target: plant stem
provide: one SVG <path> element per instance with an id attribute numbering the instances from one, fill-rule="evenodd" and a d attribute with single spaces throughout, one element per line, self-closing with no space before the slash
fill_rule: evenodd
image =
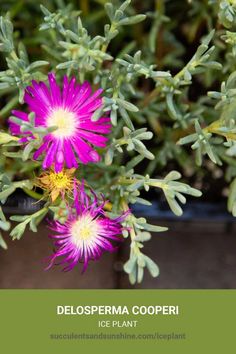
<path id="1" fill-rule="evenodd" d="M 106 53 L 108 46 L 110 42 L 111 41 L 104 43 L 101 49 L 102 52 Z M 111 26 L 109 32 L 113 32 L 116 28 L 116 25 L 113 23 L 111 23 Z"/>
<path id="2" fill-rule="evenodd" d="M 8 115 L 8 114 L 12 109 L 18 102 L 18 97 L 16 94 L 0 111 L 0 117 L 3 118 Z"/>
<path id="3" fill-rule="evenodd" d="M 163 190 L 167 188 L 167 184 L 162 180 L 156 180 L 150 179 L 148 185 L 154 187 L 163 189 Z M 126 185 L 135 184 L 133 183 L 137 183 L 141 180 L 137 179 L 133 178 L 134 179 L 128 179 L 124 177 L 121 177 L 118 182 L 121 184 Z"/>
<path id="4" fill-rule="evenodd" d="M 29 196 L 37 200 L 39 200 L 43 198 L 43 195 L 40 194 L 34 191 L 27 188 L 23 188 L 23 191 Z"/>

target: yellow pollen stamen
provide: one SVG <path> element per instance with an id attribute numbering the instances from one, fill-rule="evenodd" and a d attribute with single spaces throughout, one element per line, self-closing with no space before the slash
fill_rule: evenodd
<path id="1" fill-rule="evenodd" d="M 72 136 L 75 132 L 76 126 L 76 118 L 75 114 L 64 109 L 60 108 L 55 110 L 51 113 L 47 119 L 47 127 L 56 126 L 57 128 L 52 134 L 56 137 L 63 138 Z"/>
<path id="2" fill-rule="evenodd" d="M 50 173 L 49 178 L 52 185 L 57 188 L 62 189 L 66 188 L 71 182 L 68 177 L 67 175 L 62 172 L 58 173 Z"/>
<path id="3" fill-rule="evenodd" d="M 77 247 L 83 247 L 83 244 L 86 240 L 86 244 L 92 244 L 96 238 L 98 234 L 99 230 L 99 225 L 95 219 L 94 221 L 90 215 L 85 215 L 83 216 L 82 216 L 74 222 L 71 229 L 72 241 Z"/>

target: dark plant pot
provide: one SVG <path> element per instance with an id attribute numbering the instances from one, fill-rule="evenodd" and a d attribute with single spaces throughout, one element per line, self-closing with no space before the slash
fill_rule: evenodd
<path id="1" fill-rule="evenodd" d="M 173 216 L 165 203 L 154 201 L 152 207 L 135 206 L 134 210 L 136 215 L 146 217 L 150 223 L 168 226 L 169 232 L 153 234 L 152 240 L 145 245 L 144 252 L 156 261 L 160 267 L 161 272 L 158 278 L 153 279 L 149 274 L 145 274 L 144 280 L 141 285 L 136 285 L 137 288 L 236 288 L 236 239 L 235 235 L 236 227 L 235 219 L 228 214 L 223 203 L 214 204 L 196 201 L 190 201 L 185 207 L 184 214 L 181 218 Z M 104 254 L 100 262 L 92 262 L 84 275 L 80 273 L 82 266 L 69 273 L 60 272 L 57 267 L 47 272 L 43 271 L 45 265 L 44 260 L 52 251 L 52 245 L 47 236 L 50 232 L 43 222 L 37 234 L 27 231 L 20 242 L 10 240 L 8 234 L 4 235 L 9 247 L 8 251 L 0 250 L 0 288 L 126 288 L 130 287 L 127 276 L 122 271 L 123 262 L 129 258 L 129 242 L 124 242 L 117 254 Z M 43 202 L 37 202 L 33 199 L 20 192 L 8 198 L 7 202 L 3 207 L 6 214 L 32 214 L 42 207 Z"/>

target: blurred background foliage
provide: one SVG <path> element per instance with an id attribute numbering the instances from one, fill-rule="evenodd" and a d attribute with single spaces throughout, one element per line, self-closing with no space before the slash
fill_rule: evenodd
<path id="1" fill-rule="evenodd" d="M 170 71 L 173 79 L 173 83 L 155 88 L 155 83 L 149 78 L 137 77 L 137 90 L 134 95 L 130 92 L 130 99 L 140 108 L 139 112 L 132 115 L 132 120 L 135 125 L 142 127 L 148 123 L 149 127 L 154 133 L 154 139 L 149 143 L 149 149 L 155 157 L 151 162 L 143 162 L 142 169 L 145 164 L 146 173 L 159 176 L 176 167 L 188 181 L 205 192 L 203 197 L 214 201 L 219 200 L 228 193 L 228 185 L 236 175 L 236 164 L 234 154 L 226 154 L 227 147 L 223 146 L 224 137 L 220 134 L 214 134 L 210 137 L 211 157 L 199 161 L 206 147 L 207 143 L 200 150 L 195 146 L 197 154 L 193 151 L 189 145 L 176 145 L 180 139 L 195 132 L 196 119 L 202 128 L 219 119 L 220 113 L 215 107 L 216 101 L 207 95 L 209 91 L 220 91 L 222 82 L 227 82 L 228 77 L 236 71 L 236 36 L 233 32 L 235 28 L 235 8 L 232 1 L 224 1 L 194 0 L 190 1 L 154 0 L 140 1 L 134 0 L 127 10 L 129 15 L 140 13 L 147 15 L 147 19 L 133 26 L 123 26 L 116 37 L 110 43 L 108 52 L 115 56 L 124 57 L 125 52 L 133 56 L 138 50 L 142 50 L 142 60 L 147 64 L 157 66 L 157 70 Z M 9 12 L 10 17 L 14 24 L 14 38 L 24 43 L 31 61 L 43 59 L 49 61 L 52 67 L 58 63 L 58 53 L 51 43 L 58 40 L 58 36 L 51 30 L 47 32 L 37 30 L 42 23 L 42 12 L 37 2 L 29 0 L 16 1 L 12 0 L 8 1 L 1 0 L 1 13 Z M 103 28 L 107 21 L 107 15 L 103 5 L 109 1 L 97 0 L 63 1 L 40 1 L 51 13 L 57 11 L 60 23 L 70 26 L 72 17 L 76 18 L 79 13 L 83 23 L 92 37 L 103 33 Z M 214 48 L 207 56 L 205 63 L 198 65 L 196 69 L 182 70 L 196 52 L 203 37 L 209 34 L 214 28 L 215 32 L 208 48 Z M 0 115 L 4 118 L 8 116 L 12 107 L 18 102 L 14 92 L 1 92 L 1 108 Z M 111 2 L 117 7 L 123 3 L 117 0 Z M 198 162 L 202 166 L 197 166 L 195 161 L 196 154 Z M 0 67 L 4 68 L 5 64 L 2 59 Z M 209 54 L 213 62 L 209 66 Z M 222 64 L 222 68 L 214 62 Z M 105 62 L 108 67 L 110 62 Z M 129 93 L 127 89 L 126 98 Z M 169 95 L 167 91 L 172 91 Z"/>

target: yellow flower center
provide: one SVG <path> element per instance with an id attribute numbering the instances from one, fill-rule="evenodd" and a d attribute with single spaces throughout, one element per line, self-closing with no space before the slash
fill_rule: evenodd
<path id="1" fill-rule="evenodd" d="M 56 137 L 60 138 L 64 138 L 72 136 L 75 132 L 76 128 L 76 117 L 74 113 L 61 108 L 55 110 L 51 113 L 47 119 L 47 127 L 56 126 L 57 128 L 52 134 Z"/>
<path id="2" fill-rule="evenodd" d="M 99 229 L 99 225 L 97 221 L 92 219 L 91 215 L 83 215 L 76 220 L 72 226 L 71 231 L 72 238 L 72 242 L 79 248 L 83 247 L 85 241 L 87 245 L 91 245 L 95 242 L 94 241 L 98 235 Z"/>
<path id="3" fill-rule="evenodd" d="M 57 173 L 51 172 L 49 175 L 49 179 L 53 188 L 64 189 L 70 187 L 71 183 L 71 179 L 65 174 L 63 172 Z"/>

